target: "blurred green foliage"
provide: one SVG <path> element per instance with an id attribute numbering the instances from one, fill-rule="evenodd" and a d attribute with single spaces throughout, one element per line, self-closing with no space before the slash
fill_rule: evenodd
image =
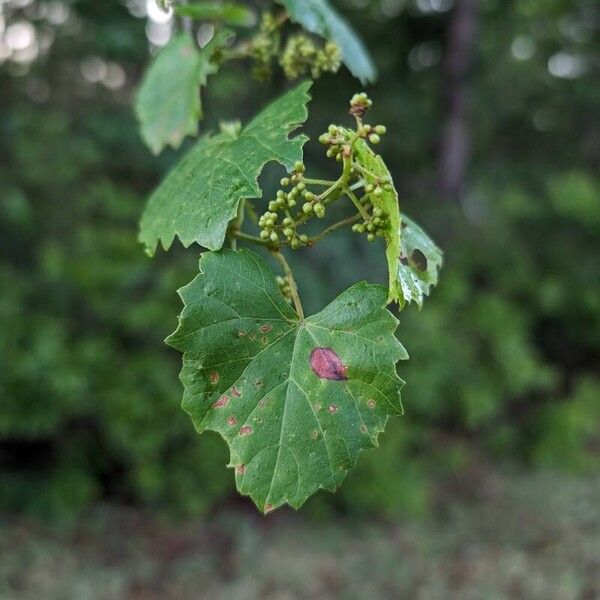
<path id="1" fill-rule="evenodd" d="M 434 481 L 456 471 L 483 467 L 488 460 L 512 461 L 585 472 L 597 469 L 600 422 L 600 282 L 597 253 L 600 236 L 600 182 L 592 167 L 599 159 L 598 130 L 593 114 L 600 92 L 592 67 L 575 77 L 554 77 L 547 69 L 548 61 L 561 51 L 588 57 L 593 50 L 589 16 L 593 3 L 561 1 L 483 2 L 472 91 L 473 153 L 468 191 L 459 205 L 440 200 L 435 194 L 436 146 L 443 120 L 443 78 L 436 58 L 443 45 L 447 12 L 421 13 L 413 3 L 373 3 L 346 13 L 357 22 L 382 72 L 373 91 L 376 119 L 393 128 L 381 147 L 389 161 L 407 213 L 418 218 L 445 250 L 446 262 L 440 284 L 421 313 L 411 308 L 401 313 L 399 335 L 412 357 L 399 371 L 408 383 L 404 392 L 406 415 L 391 422 L 378 451 L 365 454 L 336 496 L 321 494 L 309 504 L 316 514 L 333 510 L 425 514 L 434 498 Z M 226 469 L 225 445 L 213 435 L 198 436 L 180 407 L 179 358 L 161 342 L 174 328 L 180 304 L 174 290 L 188 281 L 196 269 L 197 251 L 193 249 L 147 259 L 136 241 L 137 223 L 145 198 L 176 154 L 152 159 L 140 141 L 129 103 L 147 57 L 143 26 L 120 5 L 82 0 L 69 5 L 78 27 L 58 26 L 53 47 L 27 71 L 9 62 L 0 66 L 0 477 L 0 508 L 66 518 L 97 499 L 111 499 L 178 513 L 204 512 L 233 494 L 233 474 Z M 327 240 L 321 256 L 298 253 L 301 288 L 309 309 L 315 309 L 358 278 L 386 278 L 376 249 L 342 233 Z M 281 84 L 257 90 L 240 67 L 215 78 L 206 97 L 207 124 L 216 117 L 247 116 Z M 309 129 L 313 135 L 340 115 L 358 84 L 345 74 L 316 85 Z M 119 91 L 82 79 L 80 63 L 91 55 L 121 63 L 128 84 Z M 318 144 L 311 145 L 306 159 L 323 171 Z M 274 186 L 278 173 L 266 173 L 265 184 Z M 26 18 L 17 10 L 11 19 Z"/>

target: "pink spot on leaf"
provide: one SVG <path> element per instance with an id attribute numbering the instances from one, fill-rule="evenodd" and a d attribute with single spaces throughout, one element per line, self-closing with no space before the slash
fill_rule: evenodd
<path id="1" fill-rule="evenodd" d="M 246 466 L 243 464 L 241 464 L 236 467 L 236 472 L 239 474 L 243 475 L 246 471 Z"/>
<path id="2" fill-rule="evenodd" d="M 240 397 L 241 396 L 241 392 L 236 388 L 238 387 L 233 386 L 231 390 L 231 394 L 236 397 Z"/>
<path id="3" fill-rule="evenodd" d="M 227 396 L 223 395 L 217 400 L 213 403 L 212 407 L 215 408 L 221 408 L 227 405 L 229 399 Z"/>
<path id="4" fill-rule="evenodd" d="M 252 427 L 248 425 L 244 425 L 246 426 L 242 426 L 240 430 L 240 435 L 248 435 L 252 433 Z"/>
<path id="5" fill-rule="evenodd" d="M 336 405 L 332 404 L 328 407 L 329 412 L 333 414 L 337 412 L 338 409 Z"/>
<path id="6" fill-rule="evenodd" d="M 210 384 L 215 385 L 219 382 L 220 377 L 218 372 L 211 372 L 209 375 Z"/>
<path id="7" fill-rule="evenodd" d="M 347 368 L 342 362 L 339 356 L 331 348 L 317 347 L 311 352 L 310 359 L 311 368 L 317 376 L 323 379 L 334 380 L 346 380 Z"/>
<path id="8" fill-rule="evenodd" d="M 233 426 L 236 425 L 237 421 L 236 417 L 234 416 L 230 416 L 229 418 L 228 416 L 227 422 L 229 426 Z"/>
<path id="9" fill-rule="evenodd" d="M 272 326 L 270 324 L 266 324 L 260 327 L 260 331 L 263 333 L 267 333 L 271 331 L 272 330 Z"/>
<path id="10" fill-rule="evenodd" d="M 369 399 L 367 402 L 367 406 L 372 409 L 375 408 L 376 404 L 376 401 L 372 399 Z"/>

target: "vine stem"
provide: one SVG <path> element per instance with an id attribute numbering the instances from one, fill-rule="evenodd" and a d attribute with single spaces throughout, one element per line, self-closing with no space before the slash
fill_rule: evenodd
<path id="1" fill-rule="evenodd" d="M 367 212 L 356 196 L 349 188 L 345 188 L 343 191 L 344 194 L 348 196 L 359 212 L 364 221 L 369 221 L 369 216 Z"/>
<path id="2" fill-rule="evenodd" d="M 272 250 L 270 251 L 281 265 L 290 285 L 292 297 L 295 309 L 301 321 L 305 318 L 303 309 L 299 295 L 297 285 L 291 268 L 289 264 L 282 253 L 278 250 Z"/>
<path id="3" fill-rule="evenodd" d="M 325 229 L 317 235 L 309 239 L 309 243 L 313 244 L 319 241 L 327 235 L 341 227 L 355 223 L 363 218 L 361 214 L 355 214 L 355 215 L 339 221 L 333 224 Z"/>
<path id="4" fill-rule="evenodd" d="M 242 240 L 265 247 L 273 251 L 278 251 L 279 245 L 274 243 L 269 240 L 264 240 L 257 236 L 252 235 L 241 231 L 236 229 L 230 230 L 230 235 L 238 239 Z"/>

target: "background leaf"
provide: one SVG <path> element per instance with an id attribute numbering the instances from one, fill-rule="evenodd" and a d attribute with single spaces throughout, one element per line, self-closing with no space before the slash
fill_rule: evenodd
<path id="1" fill-rule="evenodd" d="M 197 48 L 193 39 L 187 34 L 178 35 L 160 52 L 148 69 L 140 88 L 136 103 L 136 113 L 140 122 L 142 137 L 154 154 L 159 154 L 165 146 L 169 145 L 176 149 L 180 146 L 186 135 L 196 135 L 198 131 L 198 122 L 202 117 L 202 112 L 199 87 L 206 84 L 207 77 L 218 70 L 218 66 L 212 61 L 215 51 L 222 46 L 231 34 L 229 30 L 223 29 L 216 32 L 212 40 L 201 51 Z"/>
<path id="2" fill-rule="evenodd" d="M 213 251 L 223 246 L 228 222 L 236 216 L 239 203 L 242 198 L 260 198 L 262 193 L 256 180 L 266 163 L 276 161 L 289 168 L 302 157 L 302 148 L 308 137 L 301 135 L 289 140 L 288 135 L 307 119 L 308 91 L 312 82 L 304 82 L 270 104 L 243 129 L 237 139 L 226 133 L 203 137 L 172 170 L 151 197 L 142 218 L 140 237 L 150 255 L 154 253 L 159 240 L 167 250 L 177 234 L 185 247 L 195 242 Z"/>
<path id="3" fill-rule="evenodd" d="M 242 27 L 252 27 L 256 22 L 256 18 L 254 12 L 244 5 L 235 3 L 196 2 L 191 4 L 178 5 L 174 8 L 177 15 L 202 20 L 213 20 L 222 21 L 230 25 Z"/>
<path id="4" fill-rule="evenodd" d="M 364 45 L 348 24 L 330 5 L 326 0 L 278 0 L 285 7 L 291 19 L 300 24 L 309 31 L 336 42 L 340 48 L 344 62 L 351 73 L 364 84 L 372 82 L 376 79 L 376 70 Z"/>
<path id="5" fill-rule="evenodd" d="M 230 446 L 230 467 L 235 468 L 237 487 L 242 494 L 250 495 L 259 508 L 265 512 L 286 502 L 297 508 L 319 488 L 334 491 L 354 465 L 361 450 L 377 445 L 377 436 L 384 429 L 388 416 L 402 413 L 399 391 L 403 383 L 396 374 L 395 363 L 408 355 L 394 336 L 398 321 L 385 309 L 385 292 L 382 287 L 358 282 L 320 312 L 301 322 L 280 292 L 274 277 L 266 263 L 251 251 L 205 253 L 200 260 L 201 273 L 180 292 L 185 305 L 177 331 L 167 341 L 185 354 L 181 378 L 185 388 L 183 405 L 200 433 L 207 429 L 219 432 Z"/>

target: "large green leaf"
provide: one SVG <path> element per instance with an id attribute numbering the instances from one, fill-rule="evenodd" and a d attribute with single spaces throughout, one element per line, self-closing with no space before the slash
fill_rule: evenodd
<path id="1" fill-rule="evenodd" d="M 344 62 L 352 74 L 360 80 L 363 84 L 374 81 L 376 77 L 376 70 L 364 45 L 347 23 L 330 5 L 327 0 L 278 0 L 286 9 L 291 19 L 300 24 L 309 31 L 336 42 L 340 48 Z"/>
<path id="2" fill-rule="evenodd" d="M 140 236 L 149 253 L 153 254 L 160 239 L 167 250 L 177 235 L 185 247 L 195 242 L 212 250 L 219 249 L 223 244 L 228 223 L 236 216 L 240 200 L 244 198 L 260 198 L 262 193 L 256 180 L 267 162 L 276 161 L 290 168 L 302 157 L 302 148 L 307 139 L 303 134 L 292 139 L 288 137 L 307 117 L 310 82 L 304 82 L 270 104 L 244 128 L 237 138 L 228 132 L 202 137 L 174 168 L 151 197 L 142 218 Z"/>
<path id="3" fill-rule="evenodd" d="M 437 285 L 438 279 L 438 272 L 443 262 L 443 254 L 430 237 L 414 222 L 404 215 L 401 216 L 402 226 L 400 240 L 401 249 L 397 266 L 397 278 L 404 301 L 408 303 L 414 301 L 421 309 L 425 296 L 429 295 L 431 287 Z"/>
<path id="4" fill-rule="evenodd" d="M 372 184 L 376 186 L 383 182 L 390 183 L 392 190 L 383 189 L 382 195 L 371 194 L 370 199 L 374 205 L 388 213 L 390 225 L 389 230 L 384 239 L 386 246 L 386 256 L 388 264 L 389 282 L 388 302 L 398 302 L 402 305 L 402 295 L 398 280 L 398 262 L 400 254 L 400 215 L 398 195 L 393 185 L 392 178 L 381 156 L 375 154 L 366 141 L 359 139 L 356 143 L 356 160 L 367 170 L 363 176 L 367 184 Z"/>
<path id="5" fill-rule="evenodd" d="M 352 286 L 319 313 L 301 321 L 282 295 L 268 265 L 253 252 L 223 250 L 216 253 L 204 253 L 200 261 L 200 274 L 179 292 L 185 305 L 177 331 L 166 341 L 183 353 L 184 408 L 191 416 L 198 431 L 213 430 L 221 434 L 230 447 L 230 467 L 234 468 L 237 486 L 241 494 L 250 495 L 259 508 L 265 512 L 286 503 L 297 508 L 319 488 L 334 490 L 354 465 L 361 450 L 375 446 L 389 416 L 401 414 L 400 390 L 403 383 L 396 373 L 395 363 L 408 355 L 394 335 L 398 322 L 385 308 L 386 296 L 384 287 L 362 283 Z"/>
<path id="6" fill-rule="evenodd" d="M 178 149 L 186 135 L 196 135 L 198 131 L 198 122 L 202 115 L 199 87 L 205 85 L 208 76 L 216 72 L 218 67 L 212 60 L 215 53 L 225 42 L 232 32 L 222 28 L 203 49 L 199 50 L 190 36 L 185 34 L 175 37 L 161 50 L 148 69 L 140 88 L 136 102 L 136 113 L 140 122 L 142 137 L 154 154 L 158 154 L 167 144 Z"/>

